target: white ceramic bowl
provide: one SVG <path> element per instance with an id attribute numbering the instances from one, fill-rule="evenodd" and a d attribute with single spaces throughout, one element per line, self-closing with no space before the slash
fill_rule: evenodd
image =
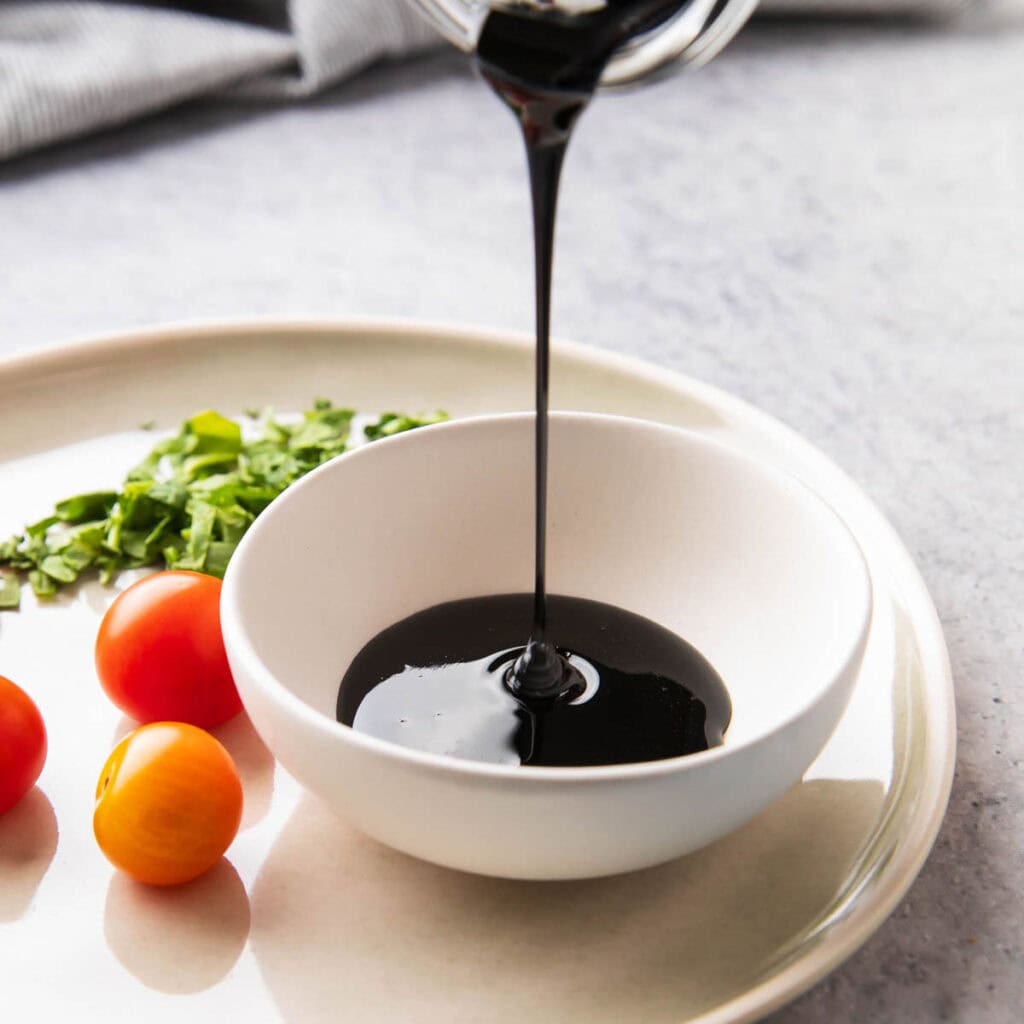
<path id="1" fill-rule="evenodd" d="M 871 611 L 870 580 L 857 544 L 836 514 L 800 482 L 702 436 L 641 420 L 561 412 L 552 416 L 549 487 L 548 590 L 612 603 L 653 619 L 695 644 L 719 671 L 733 699 L 733 718 L 723 746 L 699 754 L 647 763 L 589 768 L 506 767 L 420 753 L 359 733 L 334 721 L 339 682 L 355 653 L 382 628 L 435 603 L 471 596 L 532 589 L 532 415 L 520 414 L 456 421 L 380 441 L 336 459 L 293 486 L 261 515 L 236 552 L 224 581 L 222 620 L 228 655 L 245 706 L 261 736 L 286 769 L 360 829 L 389 845 L 439 864 L 497 876 L 542 879 L 591 877 L 653 865 L 705 845 L 749 820 L 797 781 L 824 745 L 846 705 L 859 665 Z"/>

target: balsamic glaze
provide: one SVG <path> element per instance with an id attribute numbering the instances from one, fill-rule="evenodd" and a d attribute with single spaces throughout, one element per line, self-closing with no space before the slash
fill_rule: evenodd
<path id="1" fill-rule="evenodd" d="M 608 0 L 596 10 L 569 15 L 556 9 L 510 4 L 490 11 L 479 36 L 476 59 L 481 74 L 518 118 L 525 142 L 533 207 L 536 299 L 535 594 L 479 598 L 440 605 L 405 619 L 376 636 L 357 656 L 341 681 L 337 719 L 360 730 L 417 749 L 497 763 L 574 766 L 657 760 L 702 750 L 721 743 L 732 712 L 727 691 L 711 665 L 685 641 L 643 617 L 595 601 L 546 595 L 545 565 L 551 285 L 556 207 L 562 164 L 575 122 L 593 95 L 604 66 L 616 49 L 679 13 L 691 0 Z"/>
<path id="2" fill-rule="evenodd" d="M 505 682 L 530 627 L 532 599 L 530 594 L 511 594 L 448 602 L 418 613 L 382 631 L 359 652 L 346 673 L 339 690 L 337 720 L 371 735 L 422 751 L 500 764 L 558 766 L 582 766 L 650 761 L 700 751 L 719 744 L 730 717 L 730 700 L 721 679 L 699 652 L 670 631 L 640 616 L 600 602 L 554 595 L 547 597 L 551 632 L 582 684 L 568 699 L 524 700 L 514 695 Z"/>

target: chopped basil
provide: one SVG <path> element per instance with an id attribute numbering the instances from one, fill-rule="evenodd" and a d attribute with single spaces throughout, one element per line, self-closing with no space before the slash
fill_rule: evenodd
<path id="1" fill-rule="evenodd" d="M 15 573 L 0 573 L 0 609 L 15 609 L 19 607 L 20 601 L 20 581 Z"/>
<path id="2" fill-rule="evenodd" d="M 290 484 L 349 447 L 355 412 L 319 398 L 297 423 L 284 422 L 267 413 L 262 419 L 260 437 L 246 441 L 240 423 L 208 410 L 185 421 L 176 435 L 159 441 L 142 461 L 128 472 L 121 490 L 82 493 L 59 502 L 52 513 L 0 544 L 0 568 L 24 572 L 37 596 L 46 598 L 85 575 L 97 576 L 102 583 L 109 583 L 120 570 L 153 566 L 195 570 L 221 577 L 238 542 L 259 513 Z M 422 418 L 387 412 L 363 429 L 368 442 L 446 419 L 444 412 Z M 20 596 L 18 572 L 0 572 L 0 608 L 18 608 Z M 247 409 L 249 419 L 261 419 Z"/>

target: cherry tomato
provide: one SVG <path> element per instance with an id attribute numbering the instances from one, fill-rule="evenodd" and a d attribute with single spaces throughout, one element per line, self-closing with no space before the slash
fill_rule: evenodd
<path id="1" fill-rule="evenodd" d="M 41 773 L 47 754 L 47 736 L 42 716 L 33 701 L 25 692 L 6 677 L 0 676 L 0 815 L 12 808 L 33 786 Z"/>
<path id="2" fill-rule="evenodd" d="M 118 868 L 139 881 L 155 885 L 174 885 L 192 880 L 216 864 L 238 831 L 243 805 L 242 787 L 234 761 L 224 747 L 208 733 L 187 723 L 163 722 L 148 724 L 129 734 L 115 747 L 102 770 L 97 787 L 93 824 L 95 837 L 105 856 Z"/>
<path id="3" fill-rule="evenodd" d="M 241 708 L 222 639 L 219 607 L 222 581 L 208 575 L 191 572 L 171 571 L 152 574 L 129 587 L 114 600 L 101 622 L 96 641 L 95 662 L 100 682 L 114 704 L 139 722 L 170 720 L 186 722 L 209 729 L 234 716 Z"/>

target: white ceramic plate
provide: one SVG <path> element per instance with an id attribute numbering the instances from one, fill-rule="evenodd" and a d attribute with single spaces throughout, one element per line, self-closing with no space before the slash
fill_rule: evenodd
<path id="1" fill-rule="evenodd" d="M 20 613 L 0 615 L 0 670 L 35 695 L 48 724 L 51 752 L 38 789 L 0 821 L 0 940 L 4 1009 L 11 1020 L 45 1019 L 218 1022 L 226 1016 L 263 1022 L 393 1021 L 734 1022 L 753 1020 L 801 992 L 852 953 L 891 912 L 925 860 L 946 807 L 954 761 L 954 712 L 949 664 L 937 616 L 911 558 L 876 508 L 830 461 L 782 425 L 721 392 L 654 367 L 564 344 L 553 362 L 553 405 L 643 416 L 717 436 L 801 477 L 832 503 L 855 533 L 872 571 L 875 607 L 865 662 L 851 705 L 830 742 L 801 783 L 753 823 L 703 851 L 659 868 L 615 878 L 574 883 L 513 883 L 445 871 L 381 847 L 334 818 L 276 767 L 244 718 L 217 730 L 243 770 L 247 800 L 243 829 L 224 862 L 198 882 L 179 890 L 152 891 L 114 874 L 93 844 L 90 820 L 95 779 L 114 741 L 130 727 L 99 693 L 90 658 L 95 628 L 112 594 L 92 584 L 44 609 L 29 594 Z M 447 409 L 454 415 L 526 408 L 532 397 L 532 350 L 528 340 L 485 332 L 395 324 L 260 324 L 177 328 L 61 347 L 0 364 L 0 534 L 12 533 L 68 493 L 114 483 L 154 439 L 140 423 L 171 429 L 193 411 L 212 406 L 230 414 L 262 404 L 296 411 L 321 394 L 366 411 Z"/>

